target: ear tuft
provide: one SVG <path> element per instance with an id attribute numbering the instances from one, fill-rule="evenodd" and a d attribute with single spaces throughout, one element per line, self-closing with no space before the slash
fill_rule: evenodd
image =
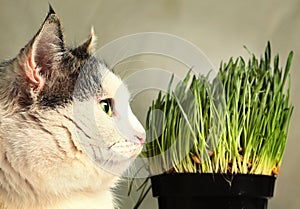
<path id="1" fill-rule="evenodd" d="M 89 55 L 94 52 L 94 47 L 97 39 L 94 33 L 94 29 L 92 26 L 90 34 L 86 41 L 85 41 L 80 45 L 74 49 L 71 50 L 72 54 L 78 57 L 84 57 Z"/>
<path id="2" fill-rule="evenodd" d="M 55 14 L 56 14 L 51 4 L 49 2 L 49 8 L 48 15 Z"/>

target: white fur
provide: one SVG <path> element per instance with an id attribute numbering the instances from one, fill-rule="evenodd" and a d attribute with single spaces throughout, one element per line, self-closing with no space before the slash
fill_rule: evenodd
<path id="1" fill-rule="evenodd" d="M 93 98 L 89 101 L 74 104 L 54 110 L 40 110 L 37 106 L 26 112 L 16 112 L 10 115 L 4 115 L 0 105 L 0 201 L 9 209 L 114 209 L 113 198 L 111 190 L 117 182 L 122 172 L 128 167 L 130 163 L 141 151 L 142 145 L 138 138 L 145 139 L 145 130 L 132 112 L 129 105 L 129 92 L 120 79 L 108 70 L 102 81 L 103 93 L 100 98 Z M 109 117 L 101 108 L 98 101 L 107 98 L 113 98 L 115 104 L 113 117 Z M 36 116 L 40 121 L 33 120 L 30 115 Z M 80 106 L 81 108 L 74 107 L 74 105 Z M 96 123 L 97 129 L 94 129 Z"/>

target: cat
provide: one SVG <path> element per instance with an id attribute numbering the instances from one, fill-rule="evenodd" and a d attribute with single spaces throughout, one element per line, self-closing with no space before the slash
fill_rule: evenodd
<path id="1" fill-rule="evenodd" d="M 119 77 L 109 70 L 102 60 L 93 54 L 95 38 L 93 30 L 86 41 L 77 47 L 71 49 L 65 45 L 63 30 L 58 16 L 50 5 L 48 14 L 37 33 L 29 43 L 22 49 L 16 57 L 0 64 L 0 208 L 5 209 L 112 209 L 117 207 L 113 196 L 112 190 L 120 178 L 119 174 L 126 170 L 135 157 L 141 152 L 145 137 L 145 130 L 133 113 L 129 104 L 130 93 Z"/>

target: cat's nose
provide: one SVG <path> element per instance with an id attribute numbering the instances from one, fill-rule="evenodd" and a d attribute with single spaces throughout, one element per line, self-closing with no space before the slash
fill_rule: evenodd
<path id="1" fill-rule="evenodd" d="M 140 134 L 142 135 L 135 135 L 135 139 L 136 137 L 142 145 L 145 143 L 145 138 L 146 138 L 145 134 Z"/>

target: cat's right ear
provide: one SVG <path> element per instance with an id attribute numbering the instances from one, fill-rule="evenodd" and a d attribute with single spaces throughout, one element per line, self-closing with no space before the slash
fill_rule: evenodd
<path id="1" fill-rule="evenodd" d="M 37 33 L 34 37 L 25 47 L 21 52 L 18 58 L 21 72 L 20 73 L 27 83 L 29 85 L 35 89 L 41 89 L 43 86 L 47 77 L 51 77 L 52 71 L 56 68 L 60 61 L 65 50 L 65 46 L 64 42 L 62 29 L 61 24 L 59 18 L 55 13 L 52 7 L 49 5 L 49 11 L 47 16 L 45 20 Z"/>

